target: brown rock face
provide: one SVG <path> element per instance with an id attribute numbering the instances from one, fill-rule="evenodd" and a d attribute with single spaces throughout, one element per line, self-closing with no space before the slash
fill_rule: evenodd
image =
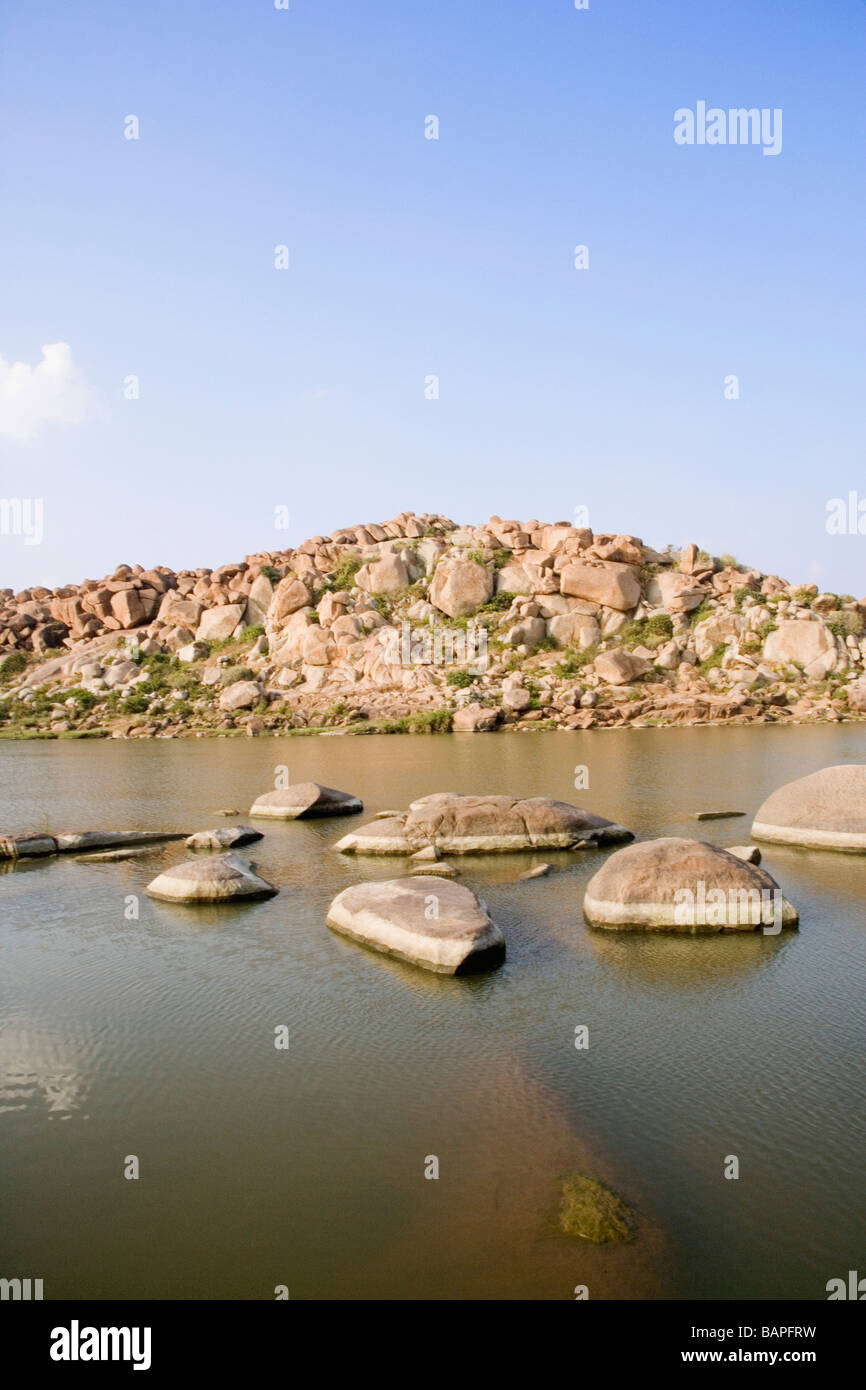
<path id="1" fill-rule="evenodd" d="M 168 590 L 159 606 L 158 619 L 167 626 L 183 627 L 194 633 L 199 623 L 202 611 L 202 605 L 194 599 L 181 598 L 176 590 Z"/>
<path id="2" fill-rule="evenodd" d="M 392 595 L 406 589 L 411 581 L 408 565 L 401 555 L 394 553 L 387 553 L 377 560 L 361 567 L 355 577 L 357 585 L 368 593 Z"/>
<path id="3" fill-rule="evenodd" d="M 832 633 L 820 622 L 782 621 L 775 630 L 769 633 L 764 644 L 763 654 L 766 660 L 778 663 L 793 663 L 801 666 L 808 677 L 821 678 L 837 666 L 837 650 Z"/>
<path id="4" fill-rule="evenodd" d="M 613 536 L 597 536 L 591 548 L 593 554 L 602 560 L 625 563 L 630 565 L 639 566 L 643 561 L 642 542 L 638 538 L 620 534 Z"/>
<path id="5" fill-rule="evenodd" d="M 451 728 L 456 732 L 486 732 L 494 730 L 502 719 L 501 710 L 497 707 L 486 708 L 478 704 L 470 704 L 454 712 Z"/>
<path id="6" fill-rule="evenodd" d="M 632 610 L 640 600 L 640 585 L 634 568 L 626 564 L 577 560 L 561 569 L 561 593 L 595 602 L 622 612 Z"/>
<path id="7" fill-rule="evenodd" d="M 437 566 L 430 587 L 430 602 L 451 618 L 470 616 L 491 599 L 493 592 L 493 575 L 488 567 L 467 559 L 444 557 Z"/>
<path id="8" fill-rule="evenodd" d="M 122 628 L 132 628 L 145 621 L 145 612 L 136 588 L 114 593 L 110 602 L 112 614 L 119 622 Z"/>
<path id="9" fill-rule="evenodd" d="M 613 685 L 626 685 L 647 674 L 651 669 L 650 663 L 643 658 L 619 648 L 601 654 L 595 659 L 594 668 L 601 679 Z"/>
<path id="10" fill-rule="evenodd" d="M 288 616 L 310 604 L 310 592 L 306 585 L 293 574 L 289 574 L 279 584 L 275 592 L 268 611 L 268 626 L 277 629 Z"/>

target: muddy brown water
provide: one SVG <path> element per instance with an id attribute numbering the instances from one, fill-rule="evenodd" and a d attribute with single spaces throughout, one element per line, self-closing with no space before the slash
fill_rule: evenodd
<path id="1" fill-rule="evenodd" d="M 185 850 L 177 843 L 124 861 L 85 864 L 70 857 L 18 867 L 0 876 L 0 1276 L 43 1278 L 46 1297 L 271 1299 L 280 1284 L 295 1298 L 573 1298 L 575 1285 L 588 1285 L 591 1298 L 814 1298 L 866 1258 L 863 1118 L 866 1106 L 866 858 L 766 846 L 763 861 L 802 914 L 799 933 L 702 938 L 617 936 L 588 929 L 580 912 L 585 883 L 606 852 L 459 859 L 462 881 L 480 893 L 506 934 L 509 958 L 499 971 L 477 978 L 446 980 L 371 953 L 326 929 L 328 902 L 350 882 L 399 873 L 399 861 L 342 858 L 332 845 L 358 818 L 260 825 L 266 839 L 247 850 L 281 895 L 249 906 L 189 908 L 148 900 L 144 885 Z M 830 763 L 866 761 L 866 729 L 849 726 L 621 730 L 521 735 L 0 744 L 0 829 L 172 828 L 192 831 L 230 823 L 212 811 L 250 805 L 286 764 L 293 780 L 314 779 L 361 795 L 369 815 L 436 790 L 548 795 L 581 803 L 645 835 L 688 834 L 725 846 L 747 841 L 750 819 L 694 822 L 697 809 L 734 808 L 752 814 L 773 787 Z M 633 1245 L 598 1249 L 557 1232 L 558 1179 L 573 1168 L 593 1173 L 633 1205 L 641 1223 Z M 517 884 L 518 873 L 545 859 L 555 866 L 551 876 Z M 589 791 L 573 790 L 577 766 L 588 768 Z M 139 1158 L 140 1179 L 123 1177 L 128 1155 Z M 739 1157 L 739 1180 L 724 1178 L 727 1156 Z M 577 1026 L 589 1027 L 589 1049 L 574 1048 Z M 439 1180 L 423 1177 L 429 1155 L 439 1159 Z M 289 1027 L 289 1050 L 273 1046 L 278 1027 Z"/>

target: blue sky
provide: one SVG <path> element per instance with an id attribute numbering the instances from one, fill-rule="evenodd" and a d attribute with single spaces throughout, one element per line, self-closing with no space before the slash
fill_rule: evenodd
<path id="1" fill-rule="evenodd" d="M 689 540 L 820 587 L 866 595 L 865 536 L 826 534 L 826 502 L 858 488 L 865 500 L 863 272 L 866 14 L 864 0 L 738 0 L 722 5 L 600 0 L 577 12 L 572 0 L 437 0 L 293 0 L 287 13 L 268 0 L 156 0 L 136 5 L 6 1 L 0 26 L 2 358 L 8 363 L 39 364 L 43 344 L 69 344 L 72 398 L 41 423 L 38 379 L 0 444 L 0 498 L 44 498 L 43 544 L 0 534 L 0 586 L 97 578 L 119 563 L 214 565 L 359 521 L 385 519 L 406 508 L 480 521 L 490 515 L 567 519 L 586 506 L 594 529 L 631 531 L 656 545 Z M 705 99 L 710 106 L 783 109 L 783 151 L 774 158 L 754 146 L 682 147 L 673 142 L 674 112 Z M 574 245 L 589 246 L 589 269 L 573 269 Z M 274 246 L 289 246 L 290 269 L 274 269 Z M 274 509 L 289 508 L 289 532 L 274 530 Z M 425 116 L 439 117 L 439 140 L 425 140 Z M 140 139 L 124 139 L 126 116 L 139 117 Z M 140 399 L 123 398 L 128 375 L 140 378 Z M 439 376 L 439 400 L 424 398 L 427 375 Z M 739 400 L 724 399 L 727 375 L 739 377 Z"/>

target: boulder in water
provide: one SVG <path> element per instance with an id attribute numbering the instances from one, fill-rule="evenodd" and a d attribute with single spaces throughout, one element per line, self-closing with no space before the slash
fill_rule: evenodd
<path id="1" fill-rule="evenodd" d="M 259 899 L 275 896 L 279 890 L 256 874 L 254 864 L 236 853 L 184 861 L 163 872 L 148 885 L 146 891 L 152 897 L 168 901 L 187 903 L 204 903 L 223 902 L 241 899 Z"/>
<path id="2" fill-rule="evenodd" d="M 796 927 L 798 914 L 782 894 L 775 880 L 762 868 L 705 842 L 677 837 L 669 837 L 632 844 L 610 856 L 588 883 L 583 904 L 584 916 L 592 925 L 613 929 L 667 930 L 698 934 L 728 931 L 758 931 L 773 935 L 783 927 Z"/>
<path id="3" fill-rule="evenodd" d="M 357 884 L 342 891 L 332 902 L 327 915 L 328 925 L 366 946 L 440 974 L 459 975 L 499 966 L 505 956 L 505 943 L 501 931 L 490 919 L 485 905 L 467 888 L 430 875 L 417 875 L 407 878 Z"/>
<path id="4" fill-rule="evenodd" d="M 766 799 L 756 814 L 751 833 L 756 839 L 811 848 L 853 852 L 866 852 L 866 765 L 856 764 L 828 767 L 782 786 Z"/>
<path id="5" fill-rule="evenodd" d="M 287 820 L 353 814 L 363 811 L 363 802 L 353 795 L 312 782 L 306 782 L 287 786 L 264 794 L 255 801 L 249 813 L 251 817 Z"/>
<path id="6" fill-rule="evenodd" d="M 630 841 L 634 836 L 626 828 L 572 805 L 544 797 L 521 799 L 504 796 L 463 796 L 452 793 L 436 793 L 413 802 L 405 816 L 374 822 L 344 837 L 336 847 L 344 853 L 411 854 L 431 846 L 443 854 L 471 854 L 558 848 L 563 849 L 593 848 Z"/>

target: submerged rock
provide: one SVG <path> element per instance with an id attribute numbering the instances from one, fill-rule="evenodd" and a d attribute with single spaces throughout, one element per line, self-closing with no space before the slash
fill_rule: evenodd
<path id="1" fill-rule="evenodd" d="M 756 814 L 751 833 L 756 839 L 815 848 L 852 852 L 866 852 L 866 765 L 841 765 L 828 767 L 784 785 L 767 798 Z"/>
<path id="2" fill-rule="evenodd" d="M 671 837 L 633 844 L 611 856 L 588 883 L 583 905 L 585 918 L 595 926 L 618 929 L 670 930 L 697 934 L 764 929 L 768 934 L 797 925 L 798 913 L 781 893 L 775 880 L 764 869 L 702 841 Z"/>
<path id="3" fill-rule="evenodd" d="M 262 833 L 248 826 L 235 826 L 222 829 L 200 831 L 189 836 L 185 842 L 187 847 L 195 851 L 208 850 L 230 849 L 263 839 Z"/>
<path id="4" fill-rule="evenodd" d="M 46 834 L 17 834 L 8 836 L 0 836 L 0 859 L 12 859 L 38 857 L 43 857 L 56 854 L 58 850 L 56 838 Z"/>
<path id="5" fill-rule="evenodd" d="M 363 804 L 360 799 L 342 791 L 329 788 L 313 782 L 291 785 L 262 795 L 254 803 L 249 812 L 251 817 L 289 820 L 337 815 L 354 814 L 363 811 Z"/>
<path id="6" fill-rule="evenodd" d="M 147 845 L 143 846 L 130 846 L 120 849 L 80 854 L 77 858 L 77 862 L 84 863 L 106 863 L 123 861 L 150 854 L 159 849 L 159 845 Z"/>
<path id="7" fill-rule="evenodd" d="M 632 1210 L 615 1194 L 598 1181 L 580 1173 L 572 1173 L 563 1178 L 560 1211 L 560 1227 L 565 1234 L 588 1240 L 596 1244 L 621 1243 L 633 1239 L 636 1223 Z"/>
<path id="8" fill-rule="evenodd" d="M 257 899 L 271 897 L 278 893 L 278 889 L 256 874 L 254 865 L 242 856 L 233 853 L 182 862 L 163 872 L 147 886 L 146 892 L 154 898 L 178 902 L 216 902 L 243 899 Z"/>
<path id="9" fill-rule="evenodd" d="M 526 881 L 548 875 L 551 870 L 551 864 L 543 863 L 527 870 L 520 874 L 517 881 Z"/>
<path id="10" fill-rule="evenodd" d="M 371 948 L 441 974 L 458 975 L 493 968 L 505 959 L 505 943 L 501 931 L 490 919 L 485 905 L 469 889 L 431 875 L 419 875 L 408 878 L 358 884 L 343 890 L 332 902 L 327 915 L 328 926 Z"/>
<path id="11" fill-rule="evenodd" d="M 373 822 L 342 838 L 336 849 L 346 853 L 391 854 L 412 854 L 429 846 L 442 853 L 464 854 L 505 852 L 541 848 L 577 849 L 625 842 L 634 838 L 630 830 L 572 805 L 544 797 L 521 799 L 503 796 L 462 796 L 451 793 L 436 793 L 413 802 L 405 816 Z"/>

